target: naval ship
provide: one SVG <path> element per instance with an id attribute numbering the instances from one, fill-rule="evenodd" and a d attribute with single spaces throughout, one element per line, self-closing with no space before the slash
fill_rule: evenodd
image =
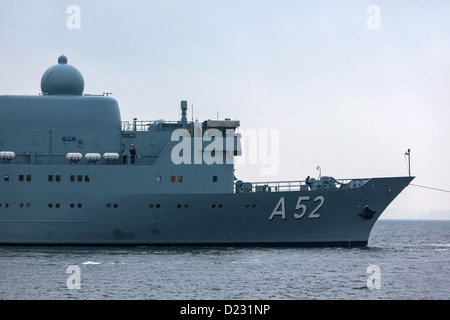
<path id="1" fill-rule="evenodd" d="M 96 95 L 84 94 L 84 78 L 78 69 L 68 63 L 67 56 L 61 55 L 57 63 L 46 70 L 41 79 L 41 93 L 35 96 L 25 95 L 0 95 L 0 245 L 145 245 L 310 246 L 367 246 L 372 227 L 385 209 L 415 177 L 408 176 L 373 178 L 337 179 L 327 176 L 305 180 L 264 182 L 260 183 L 235 179 L 235 158 L 242 155 L 240 121 L 227 119 L 221 120 L 187 121 L 187 101 L 181 101 L 181 117 L 176 121 L 122 121 L 118 102 L 108 94 Z"/>

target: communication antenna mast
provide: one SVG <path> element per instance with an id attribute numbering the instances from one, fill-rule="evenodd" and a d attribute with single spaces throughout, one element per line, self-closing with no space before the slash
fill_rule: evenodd
<path id="1" fill-rule="evenodd" d="M 410 150 L 409 148 L 405 154 L 406 157 L 407 155 L 408 161 L 408 172 L 410 178 L 411 176 L 411 172 L 410 157 Z"/>

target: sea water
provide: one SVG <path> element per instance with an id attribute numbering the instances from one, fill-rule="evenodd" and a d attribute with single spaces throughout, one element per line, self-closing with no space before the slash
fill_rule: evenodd
<path id="1" fill-rule="evenodd" d="M 350 300 L 449 300 L 450 293 L 450 221 L 388 220 L 378 220 L 372 231 L 368 246 L 363 248 L 221 247 L 161 247 L 149 246 L 127 247 L 42 247 L 0 246 L 0 300 L 101 300 L 105 299 L 148 300 Z"/>

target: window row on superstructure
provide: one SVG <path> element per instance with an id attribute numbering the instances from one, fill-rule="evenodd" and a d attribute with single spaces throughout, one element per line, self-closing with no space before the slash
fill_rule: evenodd
<path id="1" fill-rule="evenodd" d="M 68 179 L 72 182 L 90 182 L 90 175 L 70 175 Z M 28 174 L 27 175 L 21 174 L 19 175 L 18 176 L 18 181 L 22 182 L 24 181 L 28 182 L 32 181 L 32 176 Z M 61 175 L 48 175 L 48 181 L 51 182 L 60 182 L 61 180 Z M 11 181 L 12 177 L 8 174 L 3 175 L 3 182 L 7 182 Z"/>

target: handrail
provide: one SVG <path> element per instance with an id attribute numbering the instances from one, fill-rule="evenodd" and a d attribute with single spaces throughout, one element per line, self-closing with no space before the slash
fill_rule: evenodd
<path id="1" fill-rule="evenodd" d="M 156 125 L 166 125 L 164 124 L 171 125 L 175 124 L 181 126 L 181 122 L 177 121 L 166 121 L 162 119 L 158 120 L 130 121 L 122 121 L 121 124 L 122 131 L 147 131 L 152 127 Z"/>
<path id="2" fill-rule="evenodd" d="M 308 184 L 306 180 L 290 181 L 282 181 L 260 182 L 243 182 L 239 180 L 235 182 L 235 192 L 239 193 L 242 192 L 275 192 L 298 191 L 323 190 L 332 189 L 349 189 L 359 187 L 371 179 L 335 179 L 331 177 L 322 177 L 320 180 L 310 179 Z"/>

